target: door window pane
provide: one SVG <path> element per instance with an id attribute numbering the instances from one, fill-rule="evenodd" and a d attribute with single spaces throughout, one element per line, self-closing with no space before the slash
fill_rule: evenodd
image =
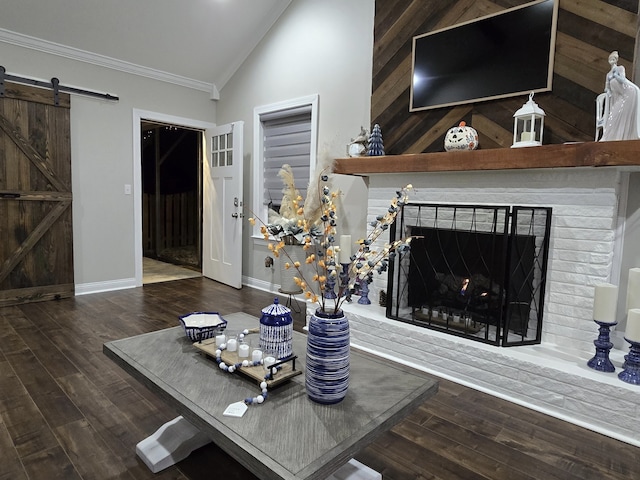
<path id="1" fill-rule="evenodd" d="M 233 145 L 233 138 L 232 134 L 222 134 L 212 138 L 212 166 L 217 167 L 229 166 L 233 165 L 233 153 L 232 149 Z"/>

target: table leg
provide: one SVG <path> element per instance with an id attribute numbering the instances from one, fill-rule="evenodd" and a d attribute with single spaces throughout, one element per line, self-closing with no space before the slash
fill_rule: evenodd
<path id="1" fill-rule="evenodd" d="M 135 451 L 152 472 L 156 473 L 169 467 L 184 459 L 195 450 L 211 442 L 209 438 L 181 416 L 162 425 L 155 433 L 138 443 Z M 354 459 L 352 459 L 325 480 L 382 480 L 381 474 Z"/>
<path id="2" fill-rule="evenodd" d="M 153 434 L 137 444 L 136 449 L 137 454 L 154 474 L 175 464 L 184 459 L 193 451 L 211 442 L 210 438 L 181 416 L 164 424 Z"/>
<path id="3" fill-rule="evenodd" d="M 325 480 L 382 480 L 382 475 L 370 468 L 354 459 L 352 459 L 341 467 Z"/>

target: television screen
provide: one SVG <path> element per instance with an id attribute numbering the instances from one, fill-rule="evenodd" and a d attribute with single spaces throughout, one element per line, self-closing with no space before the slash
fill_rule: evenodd
<path id="1" fill-rule="evenodd" d="M 416 111 L 518 95 L 551 90 L 557 14 L 557 3 L 553 0 L 540 0 L 461 24 L 414 37 L 413 42 L 413 63 L 410 102 L 410 111 Z"/>

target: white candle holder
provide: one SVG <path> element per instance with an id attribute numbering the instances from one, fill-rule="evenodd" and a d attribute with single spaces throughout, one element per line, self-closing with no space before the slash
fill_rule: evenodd
<path id="1" fill-rule="evenodd" d="M 231 352 L 236 352 L 238 347 L 237 339 L 235 338 L 230 338 L 227 342 L 226 346 L 228 351 Z"/>

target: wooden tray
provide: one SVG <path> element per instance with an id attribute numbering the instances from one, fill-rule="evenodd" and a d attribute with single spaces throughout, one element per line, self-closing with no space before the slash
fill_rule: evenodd
<path id="1" fill-rule="evenodd" d="M 272 380 L 267 380 L 268 387 L 274 387 L 298 375 L 302 374 L 302 370 L 294 368 L 296 356 L 294 356 L 282 363 L 276 362 L 276 365 L 280 365 L 281 367 Z M 246 376 L 255 381 L 259 385 L 264 379 L 266 372 L 263 365 L 256 366 L 242 367 L 235 371 Z M 200 341 L 193 344 L 200 351 L 214 360 L 216 359 L 216 349 L 215 338 Z M 236 364 L 240 361 L 236 352 L 230 352 L 223 350 L 220 358 L 228 365 Z"/>

